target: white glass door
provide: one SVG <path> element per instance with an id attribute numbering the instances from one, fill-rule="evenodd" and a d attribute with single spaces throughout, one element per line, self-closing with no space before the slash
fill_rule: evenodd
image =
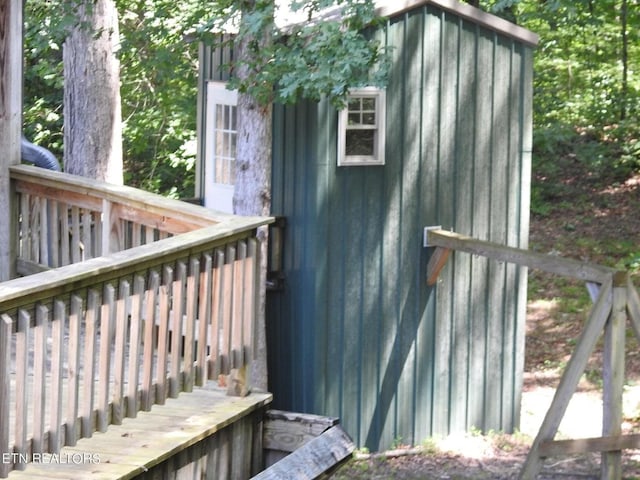
<path id="1" fill-rule="evenodd" d="M 205 177 L 205 207 L 233 214 L 233 199 L 235 179 L 236 140 L 237 134 L 237 91 L 226 90 L 226 84 L 221 82 L 209 82 L 207 86 L 206 132 Z"/>

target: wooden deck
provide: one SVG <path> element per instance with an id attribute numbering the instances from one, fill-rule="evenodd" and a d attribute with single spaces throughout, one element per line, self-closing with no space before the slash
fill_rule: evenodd
<path id="1" fill-rule="evenodd" d="M 261 456 L 261 432 L 262 411 L 272 396 L 267 394 L 236 400 L 213 388 L 219 378 L 249 367 L 255 360 L 255 326 L 259 323 L 258 298 L 265 281 L 259 268 L 262 252 L 258 231 L 274 219 L 223 215 L 201 207 L 135 190 L 32 167 L 11 167 L 11 180 L 15 190 L 15 272 L 22 277 L 0 283 L 0 479 L 30 463 L 25 478 L 175 478 L 177 472 L 203 469 L 199 478 L 248 478 Z M 225 458 L 213 460 L 213 451 L 220 451 Z"/>
<path id="2" fill-rule="evenodd" d="M 205 386 L 166 401 L 165 405 L 156 405 L 148 412 L 139 412 L 136 418 L 125 418 L 121 425 L 111 425 L 105 433 L 94 433 L 92 437 L 79 440 L 75 446 L 62 448 L 59 454 L 41 454 L 22 471 L 14 470 L 9 475 L 8 479 L 100 479 L 109 480 L 138 478 L 143 479 L 165 478 L 166 472 L 175 472 L 176 478 L 219 478 L 248 479 L 262 468 L 262 417 L 273 396 L 267 393 L 254 393 L 244 397 L 230 397 L 213 382 L 208 382 Z"/>

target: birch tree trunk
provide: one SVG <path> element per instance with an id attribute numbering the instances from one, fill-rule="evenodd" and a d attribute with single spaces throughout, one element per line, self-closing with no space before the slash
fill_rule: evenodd
<path id="1" fill-rule="evenodd" d="M 63 50 L 64 74 L 64 168 L 66 172 L 118 184 L 123 184 L 121 105 L 119 79 L 119 62 L 115 55 L 119 39 L 116 7 L 113 0 L 77 0 L 76 23 L 65 42 Z"/>
<path id="2" fill-rule="evenodd" d="M 238 215 L 252 215 L 267 216 L 271 214 L 272 124 L 272 102 L 261 103 L 252 95 L 239 92 L 237 108 L 238 116 L 238 129 L 236 151 L 236 173 L 233 203 L 234 213 Z M 261 255 L 259 297 L 256 327 L 256 355 L 251 367 L 250 384 L 258 390 L 268 391 L 266 330 L 265 321 L 266 291 L 267 249 L 268 230 L 263 226 L 258 233 Z M 244 36 L 237 46 L 239 63 L 237 74 L 239 78 L 243 79 L 256 75 L 247 65 L 255 64 L 253 54 L 270 42 L 270 35 L 266 33 L 258 37 Z M 255 0 L 246 1 L 243 12 L 251 12 L 255 5 Z M 244 13 L 241 22 L 247 21 Z"/>

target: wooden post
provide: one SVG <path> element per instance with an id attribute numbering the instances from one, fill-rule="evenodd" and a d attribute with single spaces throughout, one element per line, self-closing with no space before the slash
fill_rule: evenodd
<path id="1" fill-rule="evenodd" d="M 4 225 L 0 232 L 0 281 L 6 281 L 15 275 L 16 244 L 15 240 L 16 220 L 12 206 L 13 202 L 9 170 L 9 166 L 20 163 L 20 143 L 22 115 L 22 0 L 3 0 L 0 4 L 0 225 Z"/>
<path id="2" fill-rule="evenodd" d="M 622 401 L 624 381 L 625 359 L 625 342 L 627 291 L 627 272 L 617 272 L 613 278 L 613 302 L 611 314 L 605 327 L 605 331 L 603 355 L 603 436 L 621 436 L 622 410 Z M 602 480 L 609 480 L 620 479 L 622 475 L 621 450 L 602 452 L 601 475 Z"/>
<path id="3" fill-rule="evenodd" d="M 7 315 L 3 314 L 0 318 L 0 365 L 2 365 L 2 369 L 0 369 L 0 418 L 3 420 L 0 423 L 0 454 L 10 452 L 9 448 L 10 442 L 9 422 L 5 420 L 9 418 L 10 410 L 10 370 L 9 366 L 11 362 L 10 354 L 11 350 L 12 324 L 12 319 Z M 12 467 L 9 462 L 0 461 L 0 478 L 5 478 Z"/>
<path id="4" fill-rule="evenodd" d="M 610 314 L 612 307 L 612 281 L 607 281 L 602 287 L 598 298 L 593 308 L 579 339 L 573 354 L 568 363 L 547 413 L 529 453 L 519 477 L 522 480 L 533 480 L 539 472 L 542 465 L 542 460 L 539 450 L 541 443 L 549 440 L 553 440 L 571 398 L 575 391 L 585 367 Z"/>

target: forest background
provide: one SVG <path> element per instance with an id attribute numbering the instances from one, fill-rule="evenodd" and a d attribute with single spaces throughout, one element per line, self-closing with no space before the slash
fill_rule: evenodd
<path id="1" fill-rule="evenodd" d="M 553 180 L 559 175 L 559 158 L 569 155 L 592 175 L 624 179 L 640 170 L 640 76 L 640 3 L 636 0 L 478 0 L 469 2 L 536 32 L 541 38 L 535 55 L 534 98 L 534 179 L 532 195 L 532 212 L 541 215 L 548 213 L 562 183 Z M 120 27 L 121 96 L 122 102 L 125 184 L 176 198 L 194 197 L 196 136 L 197 43 L 186 40 L 208 19 L 207 2 L 200 0 L 117 0 Z M 62 43 L 74 16 L 64 14 L 68 0 L 27 0 L 25 10 L 24 131 L 28 139 L 51 150 L 61 159 L 63 146 L 62 119 L 63 86 Z"/>

